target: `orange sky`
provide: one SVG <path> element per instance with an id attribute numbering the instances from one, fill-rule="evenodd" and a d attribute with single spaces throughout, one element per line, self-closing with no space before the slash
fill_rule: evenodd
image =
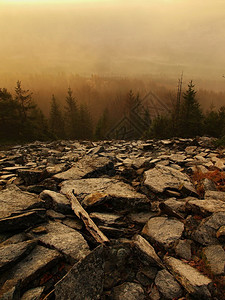
<path id="1" fill-rule="evenodd" d="M 145 74 L 159 75 L 178 78 L 182 70 L 188 78 L 202 78 L 208 80 L 215 80 L 222 87 L 225 80 L 222 76 L 225 72 L 225 0 L 101 0 L 72 0 L 66 1 L 47 0 L 43 1 L 35 0 L 0 0 L 0 59 L 1 63 L 0 74 L 0 79 L 4 81 L 4 76 L 16 76 L 20 78 L 26 74 L 43 73 L 53 74 L 57 72 L 73 73 L 84 75 L 96 74 L 105 75 L 128 75 L 137 76 Z"/>

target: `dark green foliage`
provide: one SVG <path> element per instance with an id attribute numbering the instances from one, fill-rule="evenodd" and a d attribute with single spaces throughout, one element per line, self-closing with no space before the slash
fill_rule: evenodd
<path id="1" fill-rule="evenodd" d="M 65 113 L 65 130 L 67 138 L 73 139 L 77 138 L 78 134 L 78 111 L 77 104 L 75 99 L 72 95 L 72 91 L 69 87 L 68 92 L 68 94 L 66 98 Z"/>
<path id="2" fill-rule="evenodd" d="M 217 140 L 216 140 L 214 144 L 215 144 L 216 147 L 225 147 L 225 135 L 223 136 Z"/>
<path id="3" fill-rule="evenodd" d="M 171 125 L 172 125 L 171 120 L 169 116 L 165 116 L 159 115 L 152 121 L 152 123 L 148 132 L 148 138 L 168 138 L 172 136 Z"/>
<path id="4" fill-rule="evenodd" d="M 0 89 L 0 139 L 4 141 L 9 140 L 18 139 L 19 129 L 18 107 L 17 102 L 13 100 L 12 95 L 6 90 L 8 89 L 2 88 L 4 89 Z"/>
<path id="5" fill-rule="evenodd" d="M 100 117 L 97 123 L 95 130 L 95 139 L 100 140 L 102 140 L 106 138 L 107 131 L 109 130 L 109 113 L 107 109 L 105 109 L 103 113 Z"/>
<path id="6" fill-rule="evenodd" d="M 52 135 L 53 138 L 57 139 L 61 139 L 65 138 L 64 126 L 64 122 L 62 113 L 59 105 L 54 95 L 52 95 L 51 104 L 50 117 L 49 121 L 50 131 Z"/>
<path id="7" fill-rule="evenodd" d="M 199 104 L 196 98 L 196 92 L 194 89 L 194 85 L 191 80 L 190 82 L 187 90 L 183 95 L 183 102 L 181 106 L 180 130 L 180 135 L 184 137 L 192 137 L 203 134 L 202 133 L 202 128 L 203 114 Z"/>
<path id="8" fill-rule="evenodd" d="M 80 139 L 92 139 L 93 135 L 93 126 L 91 117 L 90 113 L 86 104 L 81 104 L 79 108 L 78 121 L 78 133 L 77 138 Z"/>

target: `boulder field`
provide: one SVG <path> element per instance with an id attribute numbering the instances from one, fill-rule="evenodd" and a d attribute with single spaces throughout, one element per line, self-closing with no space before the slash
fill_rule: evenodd
<path id="1" fill-rule="evenodd" d="M 182 139 L 135 141 L 68 141 L 38 142 L 10 147 L 6 150 L 0 150 L 0 299 L 16 300 L 63 299 L 92 300 L 103 299 L 119 300 L 202 299 L 225 300 L 225 149 L 216 149 L 210 138 L 202 137 L 194 139 Z"/>

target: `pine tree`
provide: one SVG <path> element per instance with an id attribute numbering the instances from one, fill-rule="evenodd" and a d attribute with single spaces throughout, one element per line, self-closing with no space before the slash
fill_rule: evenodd
<path id="1" fill-rule="evenodd" d="M 183 102 L 181 106 L 181 115 L 180 122 L 181 135 L 184 137 L 193 137 L 202 133 L 202 126 L 203 116 L 202 111 L 198 102 L 196 98 L 196 92 L 194 89 L 194 85 L 192 81 L 189 82 L 187 91 L 183 94 Z"/>
<path id="2" fill-rule="evenodd" d="M 5 88 L 1 89 L 0 87 L 0 139 L 5 141 L 10 140 L 18 139 L 19 132 L 19 128 L 18 107 L 17 103 L 14 101 L 12 95 Z"/>
<path id="3" fill-rule="evenodd" d="M 78 110 L 75 98 L 72 95 L 73 92 L 72 92 L 71 88 L 68 88 L 68 96 L 66 97 L 65 116 L 65 128 L 66 134 L 68 138 L 73 139 L 77 138 L 78 134 Z"/>
<path id="4" fill-rule="evenodd" d="M 21 122 L 23 124 L 26 122 L 29 117 L 29 111 L 36 107 L 32 101 L 32 93 L 28 90 L 23 90 L 22 88 L 21 81 L 17 81 L 17 84 L 15 88 L 15 100 L 18 104 L 19 113 Z"/>
<path id="5" fill-rule="evenodd" d="M 65 137 L 64 128 L 64 122 L 61 110 L 60 111 L 60 107 L 53 93 L 51 101 L 50 118 L 49 122 L 51 134 L 52 134 L 54 138 L 61 138 L 61 139 Z"/>

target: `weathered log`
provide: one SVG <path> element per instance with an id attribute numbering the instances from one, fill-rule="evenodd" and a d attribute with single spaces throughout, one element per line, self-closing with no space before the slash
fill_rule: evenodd
<path id="1" fill-rule="evenodd" d="M 84 222 L 86 228 L 98 243 L 102 243 L 109 242 L 109 239 L 106 237 L 89 216 L 88 214 L 81 205 L 77 199 L 72 191 L 71 193 L 67 193 L 66 196 L 70 201 L 72 210 L 73 210 L 77 217 L 80 219 Z"/>

